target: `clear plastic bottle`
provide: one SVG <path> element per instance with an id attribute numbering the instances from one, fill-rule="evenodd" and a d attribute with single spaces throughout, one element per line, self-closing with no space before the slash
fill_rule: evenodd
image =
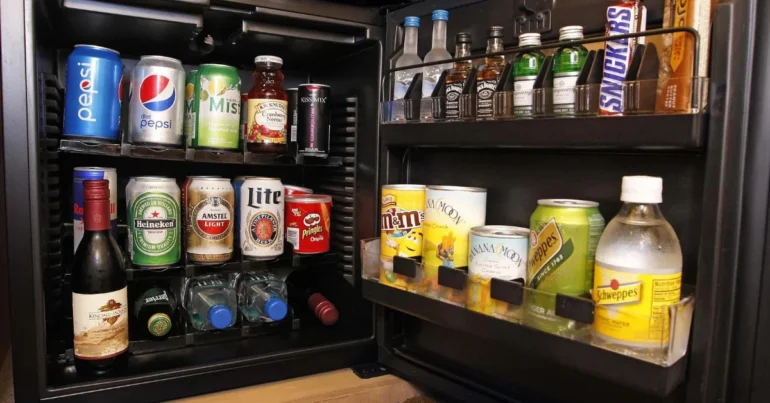
<path id="1" fill-rule="evenodd" d="M 199 330 L 213 330 L 224 329 L 231 326 L 235 323 L 237 305 L 236 292 L 224 276 L 216 274 L 191 278 L 186 286 L 186 294 L 185 307 L 193 327 Z"/>
<path id="2" fill-rule="evenodd" d="M 664 347 L 668 344 L 670 324 L 668 307 L 679 302 L 681 290 L 682 252 L 676 233 L 660 211 L 659 205 L 662 201 L 662 179 L 657 177 L 639 176 L 628 176 L 623 178 L 621 199 L 624 203 L 620 211 L 608 224 L 597 247 L 594 280 L 592 295 L 597 305 L 594 326 L 595 334 L 600 341 L 618 346 L 626 352 L 646 354 Z"/>
<path id="3" fill-rule="evenodd" d="M 424 59 L 424 63 L 451 59 L 452 57 L 446 48 L 446 38 L 448 18 L 448 12 L 444 10 L 434 10 L 432 14 L 433 25 L 432 40 L 432 48 L 426 55 Z M 433 91 L 443 71 L 453 68 L 453 63 L 446 63 L 437 65 L 429 66 L 423 68 L 422 98 L 431 97 Z"/>
<path id="4" fill-rule="evenodd" d="M 405 30 L 404 41 L 404 49 L 403 53 L 396 62 L 396 67 L 401 67 L 420 64 L 423 62 L 417 54 L 418 30 L 420 22 L 419 17 L 410 16 L 405 18 L 404 23 Z M 393 100 L 403 99 L 415 75 L 421 72 L 420 68 L 396 71 L 395 78 Z"/>
<path id="5" fill-rule="evenodd" d="M 238 308 L 243 315 L 249 322 L 258 323 L 277 321 L 284 319 L 288 312 L 286 283 L 273 274 L 267 271 L 262 270 L 243 273 L 239 279 L 238 294 Z"/>

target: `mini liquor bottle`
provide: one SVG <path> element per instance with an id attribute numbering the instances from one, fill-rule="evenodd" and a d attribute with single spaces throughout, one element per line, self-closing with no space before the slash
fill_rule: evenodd
<path id="1" fill-rule="evenodd" d="M 460 119 L 460 103 L 459 98 L 462 93 L 464 84 L 472 67 L 472 60 L 456 62 L 446 78 L 446 119 Z M 466 57 L 471 55 L 471 43 L 472 41 L 471 34 L 466 32 L 461 32 L 456 35 L 456 49 L 455 58 Z"/>
<path id="2" fill-rule="evenodd" d="M 554 62 L 553 71 L 554 75 L 553 90 L 553 95 L 554 113 L 568 115 L 575 113 L 575 88 L 578 77 L 586 60 L 588 52 L 584 46 L 567 43 L 558 49 L 554 56 Z M 575 41 L 583 39 L 583 26 L 566 26 L 559 29 L 560 35 L 559 41 L 564 42 Z"/>
<path id="3" fill-rule="evenodd" d="M 531 115 L 533 110 L 533 99 L 532 94 L 535 82 L 543 63 L 544 58 L 544 54 L 538 50 L 529 51 L 525 49 L 514 58 L 512 73 L 514 81 L 514 93 L 513 98 L 514 110 L 514 114 L 519 115 Z M 519 47 L 541 46 L 540 33 L 527 33 L 519 35 Z"/>
<path id="4" fill-rule="evenodd" d="M 504 68 L 505 60 L 503 55 L 497 56 L 487 57 L 484 64 L 479 70 L 477 74 L 477 119 L 489 119 L 493 118 L 493 95 L 500 76 Z M 489 30 L 486 53 L 491 53 L 503 51 L 503 27 L 499 26 L 491 26 Z"/>
<path id="5" fill-rule="evenodd" d="M 418 29 L 420 25 L 420 21 L 419 17 L 409 16 L 404 19 L 404 41 L 403 54 L 396 60 L 396 67 L 400 67 L 412 65 L 421 64 L 422 61 L 417 54 Z M 415 75 L 422 72 L 420 68 L 404 70 L 395 72 L 395 78 L 393 100 L 403 99 Z"/>

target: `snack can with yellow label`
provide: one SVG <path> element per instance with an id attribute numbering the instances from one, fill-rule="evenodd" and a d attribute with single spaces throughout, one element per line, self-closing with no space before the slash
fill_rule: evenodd
<path id="1" fill-rule="evenodd" d="M 426 196 L 425 219 L 423 223 L 423 238 L 422 260 L 424 267 L 424 280 L 418 292 L 430 295 L 437 295 L 439 291 L 438 278 L 438 266 L 457 268 L 468 266 L 469 246 L 469 239 L 471 228 L 485 225 L 487 191 L 483 188 L 451 186 L 428 186 Z"/>
<path id="2" fill-rule="evenodd" d="M 526 283 L 527 287 L 534 290 L 526 294 L 525 320 L 530 325 L 544 331 L 563 334 L 570 331 L 573 321 L 557 317 L 555 313 L 555 293 L 573 296 L 587 296 L 593 285 L 592 277 L 596 248 L 606 223 L 599 211 L 597 202 L 565 199 L 544 199 L 538 201 L 538 206 L 530 219 L 530 245 Z"/>
<path id="3" fill-rule="evenodd" d="M 425 185 L 407 184 L 383 185 L 381 193 L 381 252 L 380 283 L 407 290 L 407 280 L 401 276 L 393 273 L 393 256 L 411 257 L 419 257 L 422 250 L 422 225 L 424 217 L 426 190 Z"/>

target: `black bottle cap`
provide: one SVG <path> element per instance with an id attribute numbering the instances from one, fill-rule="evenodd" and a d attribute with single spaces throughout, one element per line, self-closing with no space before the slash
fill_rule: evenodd
<path id="1" fill-rule="evenodd" d="M 488 35 L 489 38 L 503 38 L 504 27 L 500 26 L 493 26 L 489 28 Z"/>
<path id="2" fill-rule="evenodd" d="M 468 43 L 468 44 L 472 42 L 472 38 L 471 33 L 465 32 L 461 32 L 456 35 L 456 40 L 454 41 L 458 44 L 463 43 Z"/>

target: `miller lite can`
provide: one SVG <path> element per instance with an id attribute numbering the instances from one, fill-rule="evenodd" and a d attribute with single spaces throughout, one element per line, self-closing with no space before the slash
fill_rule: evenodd
<path id="1" fill-rule="evenodd" d="M 224 263 L 231 259 L 233 254 L 234 210 L 234 191 L 229 179 L 225 178 L 194 177 L 186 187 L 184 199 L 185 206 L 186 252 L 188 262 L 198 264 L 211 265 Z"/>
<path id="2" fill-rule="evenodd" d="M 88 180 L 106 179 L 109 183 L 110 197 L 110 219 L 113 237 L 117 240 L 117 176 L 115 168 L 93 167 L 75 167 L 73 173 L 73 221 L 74 243 L 74 251 L 76 252 L 78 246 L 82 239 L 84 232 L 83 209 L 84 197 L 83 193 L 84 187 L 83 181 Z"/>
<path id="3" fill-rule="evenodd" d="M 277 258 L 283 254 L 284 246 L 284 188 L 279 178 L 251 177 L 246 177 L 240 191 L 240 245 L 243 257 L 252 260 L 269 260 Z"/>
<path id="4" fill-rule="evenodd" d="M 142 56 L 132 73 L 129 95 L 129 119 L 128 132 L 129 142 L 136 144 L 153 144 L 172 146 L 182 146 L 184 141 L 184 119 L 185 105 L 184 101 L 185 91 L 185 72 L 179 60 L 162 56 Z"/>

